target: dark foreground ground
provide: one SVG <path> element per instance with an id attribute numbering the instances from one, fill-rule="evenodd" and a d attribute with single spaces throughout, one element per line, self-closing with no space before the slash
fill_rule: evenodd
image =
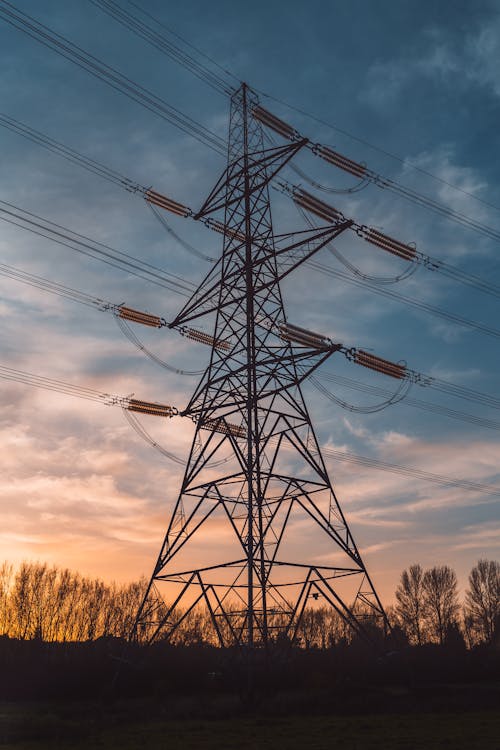
<path id="1" fill-rule="evenodd" d="M 92 748 L 107 750 L 213 750 L 217 749 L 330 750 L 432 750 L 437 747 L 455 750 L 500 750 L 500 712 L 490 702 L 487 710 L 467 710 L 469 686 L 462 690 L 454 685 L 450 701 L 450 686 L 433 686 L 434 697 L 395 694 L 387 689 L 377 699 L 386 704 L 386 713 L 335 713 L 337 707 L 331 704 L 332 713 L 326 714 L 327 695 L 318 695 L 320 712 L 303 711 L 304 695 L 279 694 L 246 712 L 234 696 L 219 694 L 211 698 L 191 696 L 173 701 L 125 699 L 112 703 L 52 702 L 0 703 L 0 749 L 5 750 L 80 750 Z M 444 706 L 454 704 L 454 710 L 443 710 Z M 392 702 L 398 712 L 390 712 Z M 309 702 L 313 704 L 313 696 L 308 695 Z"/>
<path id="2" fill-rule="evenodd" d="M 404 648 L 381 657 L 366 651 L 357 643 L 324 650 L 303 651 L 279 645 L 266 662 L 254 661 L 253 682 L 257 690 L 251 702 L 246 695 L 248 665 L 235 654 L 204 646 L 176 647 L 161 644 L 123 656 L 123 645 L 112 641 L 56 644 L 0 638 L 0 750 L 225 750 L 376 750 L 434 750 L 500 750 L 500 648 L 496 645 L 467 651 L 460 642 L 441 647 Z"/>

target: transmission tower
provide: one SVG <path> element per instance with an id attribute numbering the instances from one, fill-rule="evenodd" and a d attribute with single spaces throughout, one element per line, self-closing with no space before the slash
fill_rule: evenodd
<path id="1" fill-rule="evenodd" d="M 132 634 L 136 640 L 151 642 L 159 637 L 172 641 L 187 616 L 198 606 L 207 607 L 215 638 L 221 646 L 239 645 L 251 651 L 268 645 L 279 636 L 296 640 L 305 606 L 330 605 L 358 635 L 367 635 L 365 617 L 377 617 L 386 625 L 385 614 L 334 492 L 303 396 L 300 383 L 341 347 L 326 337 L 303 329 L 287 321 L 279 282 L 353 224 L 342 216 L 325 226 L 287 234 L 274 235 L 269 197 L 269 183 L 308 141 L 300 137 L 283 146 L 265 148 L 256 95 L 244 84 L 231 97 L 227 168 L 194 218 L 222 227 L 224 252 L 170 326 L 212 346 L 209 364 L 182 415 L 194 420 L 195 432 L 181 487 L 146 594 L 138 612 Z"/>

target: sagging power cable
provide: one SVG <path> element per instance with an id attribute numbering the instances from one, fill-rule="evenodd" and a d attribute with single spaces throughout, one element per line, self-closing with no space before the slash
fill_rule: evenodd
<path id="1" fill-rule="evenodd" d="M 286 107 L 292 111 L 308 118 L 317 123 L 345 136 L 354 141 L 396 161 L 405 167 L 409 167 L 414 171 L 432 179 L 439 183 L 456 191 L 484 205 L 497 211 L 500 211 L 500 207 L 453 183 L 414 163 L 406 157 L 402 157 L 396 154 L 371 143 L 366 139 L 355 135 L 349 131 L 308 112 L 268 93 L 262 91 L 258 89 L 253 89 L 262 96 L 279 104 Z"/>
<path id="2" fill-rule="evenodd" d="M 86 294 L 86 293 L 50 280 L 4 264 L 0 264 L 0 275 L 52 294 L 56 295 L 101 311 L 108 312 L 113 314 L 125 336 L 143 353 L 162 367 L 176 374 L 190 376 L 201 375 L 204 370 L 188 371 L 175 367 L 149 350 L 141 341 L 128 325 L 127 321 L 153 328 L 162 328 L 168 325 L 163 317 L 132 308 L 122 303 L 115 303 Z M 194 332 L 189 338 L 195 338 L 195 334 L 203 336 L 211 343 L 211 337 L 201 332 Z M 183 335 L 187 334 L 183 331 L 179 331 Z M 201 343 L 208 343 L 202 339 Z"/>
<path id="3" fill-rule="evenodd" d="M 240 79 L 212 58 L 189 42 L 132 0 L 128 0 L 129 4 L 158 27 L 162 28 L 184 45 L 184 49 L 146 25 L 112 0 L 90 0 L 93 4 L 97 4 L 106 12 L 160 51 L 173 59 L 206 83 L 222 93 L 229 95 L 236 89 L 229 83 L 231 79 L 236 86 L 241 83 Z M 254 89 L 267 99 L 272 100 L 332 130 L 397 161 L 401 164 L 442 184 L 482 204 L 498 211 L 500 207 L 449 181 L 393 153 L 372 144 L 365 139 L 356 136 L 352 133 L 306 111 L 267 93 Z M 326 192 L 344 192 L 346 191 L 322 185 L 306 175 L 295 166 L 295 171 L 315 187 Z M 217 73 L 194 56 L 193 52 L 210 63 L 213 68 L 217 68 L 221 73 Z M 347 192 L 352 192 L 367 184 L 363 179 L 359 187 L 347 189 Z"/>
<path id="4" fill-rule="evenodd" d="M 366 405 L 352 404 L 337 396 L 324 386 L 318 378 L 310 375 L 309 380 L 318 391 L 324 396 L 347 411 L 365 414 L 377 413 L 388 407 L 398 403 L 407 397 L 412 385 L 411 380 L 402 380 L 395 392 L 390 394 L 385 400 L 377 404 Z"/>
<path id="5" fill-rule="evenodd" d="M 450 408 L 438 403 L 426 401 L 409 396 L 405 398 L 404 404 L 424 411 L 496 431 L 500 430 L 500 422 L 487 418 Z M 390 398 L 394 394 L 389 390 L 377 385 L 365 383 L 327 371 L 323 371 L 316 377 L 320 380 L 329 382 L 346 388 L 378 397 Z M 454 389 L 459 387 L 429 376 L 426 383 L 426 388 L 442 391 L 448 395 L 455 395 L 459 398 L 465 398 L 470 401 L 480 404 L 484 403 L 483 399 L 490 399 L 486 394 L 477 393 L 477 401 L 473 399 L 471 395 L 477 392 L 464 389 L 465 396 L 460 396 L 454 393 Z M 500 409 L 500 403 L 495 407 Z"/>
<path id="6" fill-rule="evenodd" d="M 407 262 L 410 271 L 418 266 L 434 272 L 438 272 L 454 280 L 474 288 L 484 293 L 500 298 L 500 287 L 472 274 L 467 273 L 441 260 L 417 250 L 415 245 L 399 241 L 377 229 L 352 220 L 350 229 L 355 232 L 358 237 L 390 254 Z M 313 215 L 324 221 L 329 222 L 333 219 L 346 219 L 343 213 L 335 207 L 319 199 L 302 188 L 280 181 L 276 187 L 291 198 L 306 219 L 307 223 L 312 224 L 305 214 Z M 362 275 L 357 270 L 355 275 Z M 406 278 L 404 274 L 398 278 Z M 338 256 L 338 250 L 333 252 Z"/>
<path id="7" fill-rule="evenodd" d="M 0 378 L 89 400 L 112 406 L 119 406 L 127 412 L 127 417 L 133 417 L 138 413 L 166 418 L 176 416 L 180 413 L 175 407 L 154 402 L 138 400 L 130 396 L 120 397 L 85 387 L 19 370 L 0 365 Z M 466 490 L 498 497 L 500 496 L 500 488 L 491 485 L 464 480 L 423 471 L 415 468 L 386 463 L 377 459 L 339 451 L 327 447 L 322 449 L 322 453 L 338 460 L 356 463 L 397 474 L 404 475 L 447 486 L 456 486 Z M 231 425 L 221 418 L 203 422 L 203 428 L 227 434 L 230 428 L 234 437 L 245 439 L 246 431 Z M 174 455 L 162 448 L 161 452 L 176 462 L 181 461 Z M 230 458 L 226 457 L 214 463 L 226 462 Z M 147 443 L 152 439 L 145 429 Z"/>
<path id="8" fill-rule="evenodd" d="M 202 374 L 204 370 L 189 371 L 177 368 L 159 357 L 145 346 L 127 323 L 123 316 L 117 315 L 116 318 L 118 324 L 123 333 L 140 351 L 157 364 L 171 372 L 179 375 L 188 376 L 198 376 Z"/>
<path id="9" fill-rule="evenodd" d="M 500 231 L 474 219 L 406 186 L 382 175 L 368 168 L 365 164 L 355 161 L 327 146 L 307 140 L 307 146 L 312 153 L 326 162 L 360 180 L 366 180 L 382 189 L 388 190 L 412 203 L 428 209 L 495 241 L 500 241 Z M 305 137 L 291 126 L 261 106 L 255 106 L 252 112 L 253 116 L 264 125 L 288 140 L 293 141 L 302 141 Z"/>

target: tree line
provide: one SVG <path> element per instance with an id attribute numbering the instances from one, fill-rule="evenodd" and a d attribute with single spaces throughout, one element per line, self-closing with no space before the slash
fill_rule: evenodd
<path id="1" fill-rule="evenodd" d="M 0 568 L 0 635 L 21 640 L 38 640 L 46 642 L 89 642 L 104 637 L 127 638 L 147 586 L 145 579 L 121 585 L 83 576 L 70 570 L 35 562 L 24 562 L 17 569 L 5 562 Z M 463 603 L 459 600 L 456 574 L 449 566 L 437 566 L 425 570 L 417 563 L 402 572 L 395 594 L 396 605 L 386 608 L 389 620 L 404 642 L 418 646 L 430 643 L 443 644 L 460 641 L 470 648 L 482 643 L 491 644 L 500 634 L 500 563 L 490 560 L 479 560 L 470 573 Z M 304 609 L 298 634 L 299 645 L 306 649 L 327 649 L 342 643 L 349 643 L 353 636 L 343 619 L 333 608 L 317 605 Z M 176 645 L 215 644 L 215 637 L 209 613 L 198 607 L 184 618 L 175 638 Z M 374 628 L 379 627 L 368 610 L 360 614 Z"/>
<path id="2" fill-rule="evenodd" d="M 412 645 L 422 645 L 430 642 L 442 645 L 448 640 L 459 637 L 463 637 L 468 648 L 480 643 L 492 643 L 495 637 L 500 631 L 500 565 L 497 561 L 479 560 L 470 572 L 464 601 L 461 606 L 459 600 L 456 573 L 448 566 L 437 566 L 424 571 L 420 564 L 414 564 L 402 573 L 399 584 L 395 592 L 396 604 L 393 610 L 393 618 Z"/>
<path id="3" fill-rule="evenodd" d="M 35 562 L 22 562 L 16 571 L 12 565 L 5 563 L 0 567 L 0 634 L 22 640 L 39 640 L 47 642 L 62 641 L 93 641 L 104 636 L 126 637 L 132 628 L 134 617 L 145 591 L 146 581 L 142 580 L 120 586 L 114 583 L 108 584 L 97 578 L 86 577 L 70 570 Z"/>

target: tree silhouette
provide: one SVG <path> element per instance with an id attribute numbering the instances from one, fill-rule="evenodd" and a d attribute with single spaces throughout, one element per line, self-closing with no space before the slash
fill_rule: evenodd
<path id="1" fill-rule="evenodd" d="M 471 571 L 469 578 L 469 588 L 466 592 L 465 607 L 466 618 L 469 618 L 469 623 L 476 640 L 492 643 L 495 635 L 495 630 L 499 623 L 500 617 L 500 563 L 481 559 Z"/>
<path id="2" fill-rule="evenodd" d="M 423 594 L 423 606 L 424 620 L 428 639 L 441 645 L 445 642 L 446 636 L 453 624 L 457 622 L 459 610 L 456 573 L 448 566 L 435 566 L 425 572 L 422 580 Z"/>
<path id="3" fill-rule="evenodd" d="M 422 567 L 418 564 L 413 564 L 408 570 L 404 570 L 401 575 L 400 582 L 395 593 L 397 602 L 395 611 L 400 624 L 407 636 L 410 642 L 415 645 L 421 645 L 423 633 L 423 620 L 424 598 L 423 580 L 424 574 Z"/>

